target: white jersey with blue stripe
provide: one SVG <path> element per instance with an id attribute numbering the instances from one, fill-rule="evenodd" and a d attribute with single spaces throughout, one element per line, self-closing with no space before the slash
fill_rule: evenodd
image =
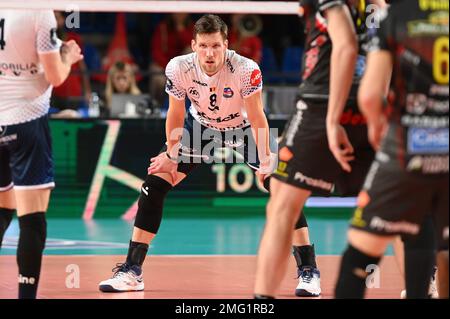
<path id="1" fill-rule="evenodd" d="M 53 11 L 49 10 L 36 11 L 2 10 L 0 14 L 0 126 L 13 125 L 31 121 L 47 114 L 49 107 L 49 102 L 52 90 L 52 86 L 46 80 L 43 68 L 39 61 L 39 55 L 59 51 L 62 42 L 56 37 L 56 21 Z"/>

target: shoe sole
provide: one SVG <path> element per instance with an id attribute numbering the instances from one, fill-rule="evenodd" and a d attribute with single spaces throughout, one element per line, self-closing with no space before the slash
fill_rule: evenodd
<path id="1" fill-rule="evenodd" d="M 114 293 L 121 292 L 134 292 L 143 291 L 144 289 L 145 288 L 140 289 L 136 289 L 122 290 L 115 289 L 113 286 L 109 285 L 100 285 L 99 288 L 100 291 L 103 292 L 110 292 Z"/>
<path id="2" fill-rule="evenodd" d="M 295 295 L 298 297 L 318 297 L 320 296 L 320 292 L 318 293 L 312 293 L 306 290 L 302 289 L 296 289 L 295 291 Z"/>

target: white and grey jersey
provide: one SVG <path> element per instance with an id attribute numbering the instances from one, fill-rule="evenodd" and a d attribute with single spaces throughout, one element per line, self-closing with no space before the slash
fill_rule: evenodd
<path id="1" fill-rule="evenodd" d="M 223 68 L 213 76 L 209 76 L 204 73 L 199 63 L 197 54 L 193 53 L 176 57 L 169 62 L 166 68 L 166 92 L 178 100 L 183 100 L 187 97 L 191 103 L 189 111 L 194 118 L 203 125 L 216 130 L 223 131 L 246 127 L 249 125 L 245 108 L 244 99 L 263 89 L 262 76 L 258 65 L 252 60 L 239 55 L 231 50 L 227 50 Z"/>
<path id="2" fill-rule="evenodd" d="M 46 80 L 43 68 L 39 61 L 39 55 L 59 51 L 62 42 L 56 37 L 56 21 L 53 11 L 49 10 L 34 11 L 8 10 L 1 10 L 0 15 L 0 125 L 12 125 L 31 121 L 44 115 L 48 112 L 52 87 Z"/>

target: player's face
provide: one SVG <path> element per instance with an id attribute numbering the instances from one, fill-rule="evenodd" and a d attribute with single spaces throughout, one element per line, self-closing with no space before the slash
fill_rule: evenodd
<path id="1" fill-rule="evenodd" d="M 220 32 L 215 33 L 207 34 L 197 34 L 195 39 L 192 42 L 192 47 L 193 51 L 197 53 L 202 69 L 207 75 L 211 76 L 217 73 L 224 65 L 226 49 L 228 48 L 228 40 L 224 40 Z"/>

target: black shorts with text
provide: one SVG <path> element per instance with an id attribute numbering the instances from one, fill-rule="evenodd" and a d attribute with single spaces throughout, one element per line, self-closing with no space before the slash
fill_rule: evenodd
<path id="1" fill-rule="evenodd" d="M 358 206 L 351 222 L 351 227 L 364 230 L 368 232 L 384 236 L 401 235 L 406 238 L 418 235 L 425 219 L 430 216 L 433 220 L 434 224 L 438 248 L 444 250 L 448 249 L 449 198 L 448 194 L 449 188 L 449 174 L 441 174 L 434 176 L 429 176 L 413 174 L 400 168 L 395 169 L 388 163 L 378 159 L 378 154 L 368 174 L 362 190 L 358 198 Z"/>
<path id="2" fill-rule="evenodd" d="M 326 129 L 327 101 L 319 102 L 313 102 L 299 99 L 296 112 L 285 128 L 282 140 L 279 146 L 279 165 L 277 170 L 273 175 L 276 179 L 299 188 L 309 190 L 318 195 L 328 196 L 332 193 L 342 196 L 356 196 L 360 190 L 365 177 L 374 158 L 374 152 L 367 138 L 367 126 L 355 103 L 349 103 L 345 110 L 341 121 L 354 148 L 355 160 L 351 162 L 352 173 L 344 172 L 329 150 Z"/>

